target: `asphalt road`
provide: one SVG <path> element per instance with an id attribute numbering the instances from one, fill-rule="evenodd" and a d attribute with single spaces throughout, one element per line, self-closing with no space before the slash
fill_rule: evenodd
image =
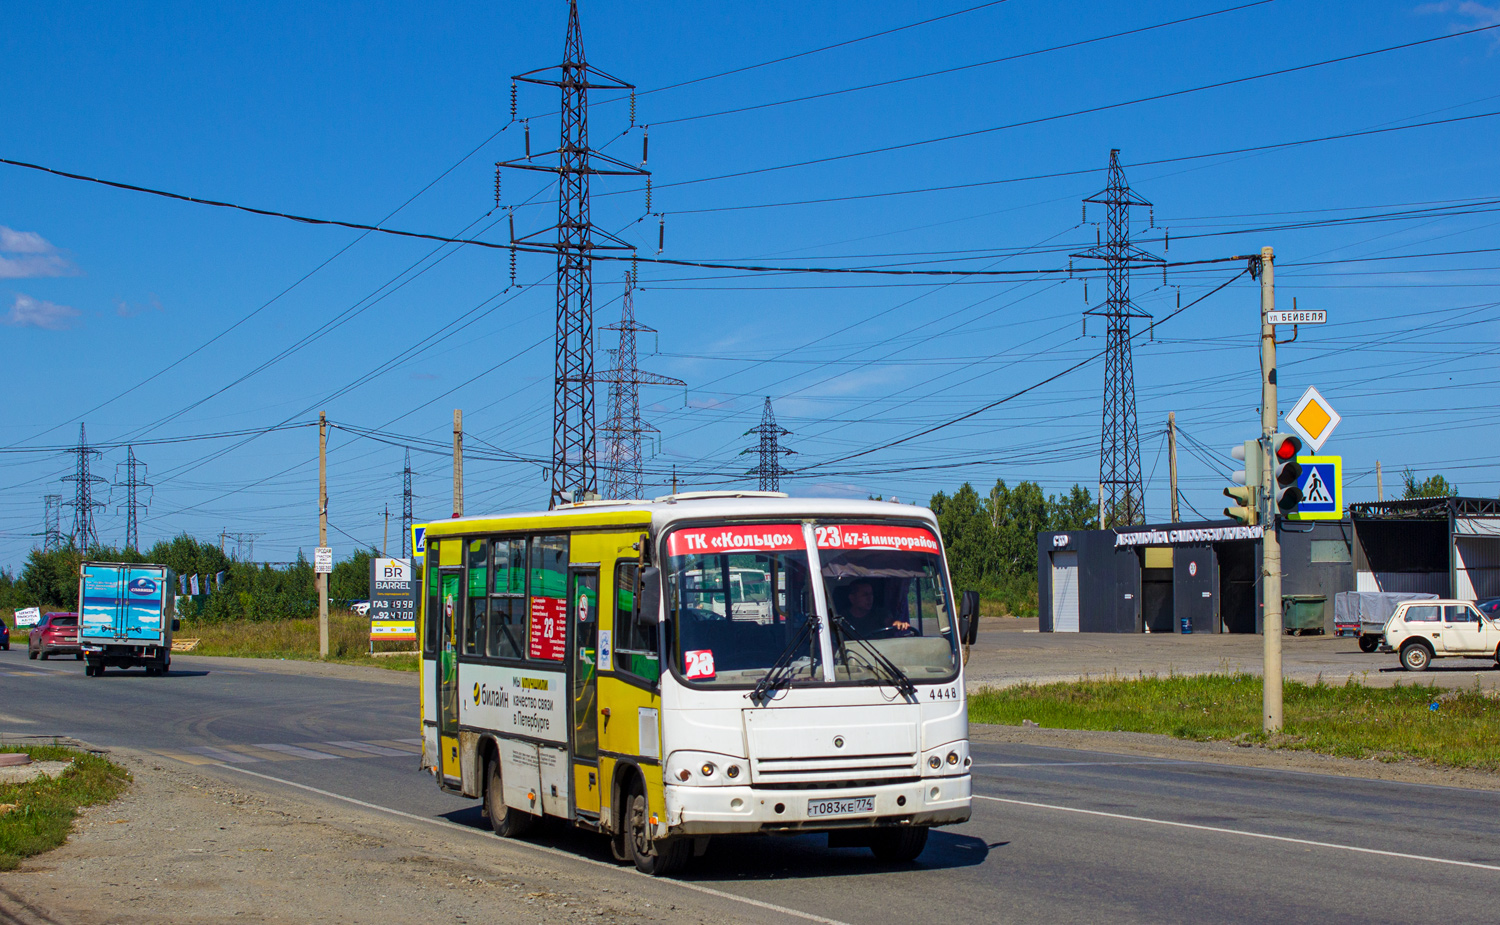
<path id="1" fill-rule="evenodd" d="M 1493 896 L 1500 885 L 1500 793 L 1034 746 L 976 744 L 974 819 L 964 825 L 935 832 L 917 865 L 882 867 L 861 849 L 827 849 L 821 837 L 717 839 L 674 889 L 690 890 L 732 909 L 769 920 L 868 923 L 1005 921 L 1216 922 L 1443 922 L 1495 920 Z M 167 678 L 147 678 L 139 670 L 86 679 L 77 661 L 28 662 L 23 649 L 0 654 L 0 732 L 69 735 L 98 745 L 149 751 L 249 787 L 301 796 L 352 812 L 375 810 L 406 818 L 414 826 L 447 825 L 457 838 L 490 839 L 474 803 L 443 794 L 416 766 L 415 679 L 356 670 L 179 657 Z M 531 840 L 538 848 L 495 845 L 495 850 L 533 851 L 533 862 L 597 868 L 601 880 L 636 876 L 612 866 L 601 838 L 549 825 Z"/>

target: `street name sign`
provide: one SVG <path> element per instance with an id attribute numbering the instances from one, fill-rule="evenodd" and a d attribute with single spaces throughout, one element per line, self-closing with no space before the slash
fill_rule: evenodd
<path id="1" fill-rule="evenodd" d="M 1287 513 L 1285 519 L 1297 521 L 1328 520 L 1342 520 L 1344 515 L 1344 506 L 1342 494 L 1342 458 L 1338 456 L 1298 456 L 1297 461 L 1301 467 L 1297 485 L 1302 492 L 1302 499 L 1295 510 Z"/>
<path id="2" fill-rule="evenodd" d="M 1272 310 L 1265 313 L 1265 324 L 1325 324 L 1327 320 L 1327 312 L 1323 310 Z"/>
<path id="3" fill-rule="evenodd" d="M 1324 443 L 1341 421 L 1341 417 L 1315 387 L 1310 386 L 1286 416 L 1285 421 L 1310 447 L 1315 452 L 1320 451 Z"/>

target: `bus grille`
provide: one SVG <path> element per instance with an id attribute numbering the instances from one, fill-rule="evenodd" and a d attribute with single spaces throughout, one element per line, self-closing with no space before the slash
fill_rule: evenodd
<path id="1" fill-rule="evenodd" d="M 828 755 L 808 757 L 756 758 L 753 762 L 754 783 L 772 786 L 800 782 L 866 781 L 921 776 L 916 753 L 888 753 L 864 755 Z"/>

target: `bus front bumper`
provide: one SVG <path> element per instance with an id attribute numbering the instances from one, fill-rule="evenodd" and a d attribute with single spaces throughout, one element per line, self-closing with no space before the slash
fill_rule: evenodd
<path id="1" fill-rule="evenodd" d="M 819 831 L 887 826 L 936 826 L 966 822 L 971 814 L 971 776 L 966 775 L 930 778 L 890 784 L 819 789 L 789 789 L 742 786 L 665 786 L 666 819 L 658 825 L 658 837 L 673 835 L 704 835 L 737 833 Z"/>

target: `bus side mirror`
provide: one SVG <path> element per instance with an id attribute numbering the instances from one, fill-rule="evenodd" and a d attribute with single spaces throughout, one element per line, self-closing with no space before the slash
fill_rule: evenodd
<path id="1" fill-rule="evenodd" d="M 960 631 L 963 644 L 972 645 L 977 637 L 980 594 L 976 591 L 963 591 L 959 617 Z"/>
<path id="2" fill-rule="evenodd" d="M 645 567 L 640 570 L 637 618 L 642 625 L 655 626 L 660 623 L 660 570 L 655 567 Z"/>

